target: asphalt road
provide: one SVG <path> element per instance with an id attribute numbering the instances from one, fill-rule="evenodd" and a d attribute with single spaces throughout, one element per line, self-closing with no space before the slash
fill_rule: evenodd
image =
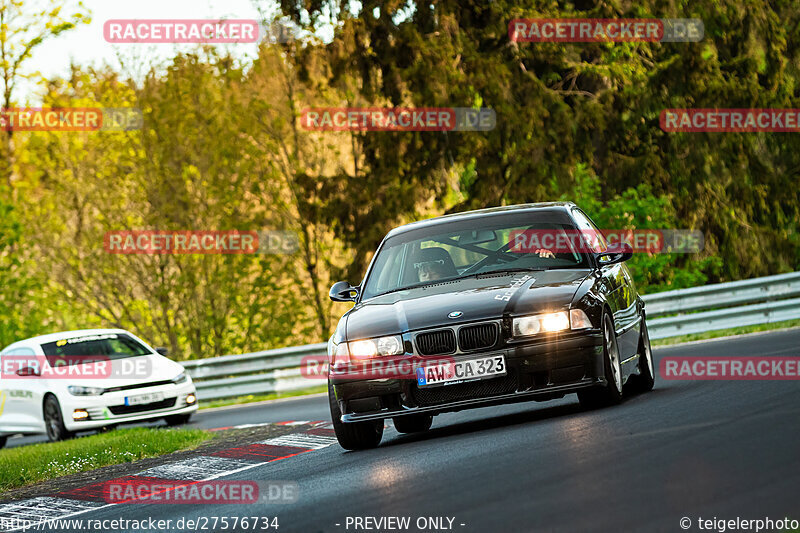
<path id="1" fill-rule="evenodd" d="M 575 394 L 554 402 L 520 404 L 441 415 L 435 419 L 433 429 L 421 436 L 401 436 L 390 426 L 379 449 L 347 453 L 336 445 L 266 465 L 226 478 L 256 480 L 292 480 L 298 482 L 301 496 L 296 504 L 279 506 L 190 505 L 121 505 L 84 513 L 83 518 L 171 519 L 222 516 L 278 516 L 281 532 L 356 531 L 345 527 L 347 517 L 409 516 L 413 525 L 418 517 L 452 517 L 454 532 L 512 531 L 683 531 L 678 522 L 685 516 L 692 520 L 690 531 L 699 531 L 697 519 L 800 518 L 800 383 L 784 381 L 658 381 L 653 392 L 629 398 L 621 405 L 597 411 L 581 411 Z M 800 356 L 800 329 L 780 332 L 656 349 L 656 361 L 665 355 Z M 318 419 L 328 412 L 322 397 L 265 408 L 244 408 L 225 413 L 226 425 L 242 417 L 263 422 L 285 408 L 286 419 Z"/>

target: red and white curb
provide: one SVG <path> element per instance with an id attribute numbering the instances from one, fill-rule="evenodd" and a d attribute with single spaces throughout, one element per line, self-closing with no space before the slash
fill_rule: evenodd
<path id="1" fill-rule="evenodd" d="M 277 423 L 253 424 L 232 427 L 240 428 L 270 425 L 289 426 L 312 425 L 310 429 L 273 438 L 241 447 L 222 450 L 203 456 L 195 456 L 171 463 L 150 468 L 133 475 L 105 481 L 66 491 L 50 496 L 27 499 L 0 505 L 0 524 L 21 524 L 25 521 L 33 527 L 51 520 L 64 519 L 91 511 L 120 504 L 106 502 L 108 486 L 112 484 L 163 483 L 193 483 L 212 480 L 261 466 L 265 464 L 327 447 L 337 443 L 331 423 L 323 421 L 289 421 Z M 20 527 L 3 531 L 17 531 Z"/>
<path id="2" fill-rule="evenodd" d="M 287 426 L 314 425 L 325 424 L 325 421 L 286 421 L 282 422 L 270 422 L 238 425 L 234 426 L 229 426 L 211 429 L 208 431 L 219 431 L 231 429 L 241 429 L 266 426 L 270 425 Z"/>

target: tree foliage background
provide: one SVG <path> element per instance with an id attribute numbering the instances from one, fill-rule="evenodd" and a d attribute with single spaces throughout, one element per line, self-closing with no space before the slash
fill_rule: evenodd
<path id="1" fill-rule="evenodd" d="M 444 213 L 514 203 L 569 199 L 581 205 L 603 228 L 697 228 L 705 234 L 705 250 L 698 255 L 636 255 L 631 264 L 640 291 L 649 292 L 797 270 L 800 265 L 800 135 L 788 133 L 664 133 L 658 123 L 663 108 L 800 108 L 800 12 L 791 0 L 592 2 L 431 1 L 427 3 L 363 0 L 356 12 L 348 0 L 280 1 L 282 13 L 305 37 L 286 43 L 262 42 L 257 60 L 248 63 L 207 46 L 176 57 L 165 67 L 153 65 L 142 80 L 121 72 L 73 65 L 69 78 L 43 80 L 44 106 L 138 106 L 146 118 L 142 131 L 82 133 L 3 132 L 0 201 L 0 344 L 55 330 L 98 326 L 128 328 L 186 359 L 326 340 L 345 306 L 328 301 L 327 288 L 338 279 L 360 280 L 379 240 L 394 225 Z M 126 229 L 296 230 L 301 248 L 293 255 L 210 256 L 106 254 L 102 245 L 105 232 Z M 313 132 L 300 129 L 298 117 L 303 108 L 324 106 L 491 107 L 497 112 L 497 127 L 491 132 Z M 696 43 L 513 43 L 506 32 L 511 18 L 701 18 L 705 26 L 705 39 Z M 9 16 L 23 17 L 21 1 L 0 0 L 0 47 L 54 37 L 88 18 L 87 12 L 32 14 L 42 31 L 32 36 L 13 34 Z M 6 92 L 5 107 L 26 103 L 26 96 Z M 313 37 L 326 23 L 334 28 L 332 40 Z M 5 87 L 13 80 L 10 59 L 4 59 Z"/>

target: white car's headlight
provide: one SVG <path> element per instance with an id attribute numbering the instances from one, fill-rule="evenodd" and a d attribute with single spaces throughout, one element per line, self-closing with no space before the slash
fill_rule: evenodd
<path id="1" fill-rule="evenodd" d="M 103 388 L 94 387 L 76 386 L 68 386 L 67 388 L 69 393 L 76 396 L 94 396 L 103 394 L 104 390 Z"/>
<path id="2" fill-rule="evenodd" d="M 513 319 L 513 334 L 515 337 L 535 335 L 542 332 L 552 332 L 563 331 L 569 329 L 583 329 L 592 326 L 588 318 L 582 310 L 572 309 L 569 315 L 564 311 L 553 313 L 520 317 Z"/>
<path id="3" fill-rule="evenodd" d="M 178 384 L 187 381 L 187 375 L 184 371 L 170 381 L 175 384 Z"/>
<path id="4" fill-rule="evenodd" d="M 350 356 L 356 359 L 368 358 L 378 356 L 398 355 L 403 353 L 403 345 L 402 338 L 398 335 L 369 339 L 348 342 Z"/>

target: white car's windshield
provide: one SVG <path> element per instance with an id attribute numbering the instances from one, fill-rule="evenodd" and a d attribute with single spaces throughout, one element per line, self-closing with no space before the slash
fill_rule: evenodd
<path id="1" fill-rule="evenodd" d="M 42 348 L 49 362 L 53 358 L 74 357 L 76 361 L 90 361 L 93 356 L 101 357 L 105 360 L 132 357 L 150 354 L 153 353 L 143 345 L 128 335 L 112 333 L 108 334 L 92 335 L 60 340 L 48 343 L 42 344 Z"/>

